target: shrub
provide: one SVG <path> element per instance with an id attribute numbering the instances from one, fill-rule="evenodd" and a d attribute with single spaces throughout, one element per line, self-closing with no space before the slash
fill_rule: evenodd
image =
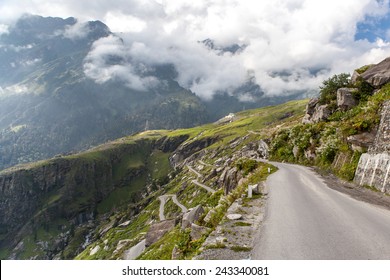
<path id="1" fill-rule="evenodd" d="M 319 103 L 323 105 L 324 104 L 329 104 L 336 100 L 338 98 L 337 97 L 336 93 L 339 88 L 346 87 L 350 86 L 350 74 L 346 73 L 340 73 L 342 74 L 335 75 L 328 79 L 324 81 L 322 86 L 320 86 L 320 92 Z"/>

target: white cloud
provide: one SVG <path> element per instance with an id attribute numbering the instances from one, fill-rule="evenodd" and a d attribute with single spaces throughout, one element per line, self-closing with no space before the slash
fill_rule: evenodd
<path id="1" fill-rule="evenodd" d="M 79 22 L 79 21 L 72 25 L 70 25 L 64 30 L 62 35 L 66 38 L 73 40 L 82 39 L 86 37 L 90 31 L 90 30 L 88 26 L 89 25 L 84 22 Z"/>
<path id="2" fill-rule="evenodd" d="M 149 65 L 167 63 L 173 64 L 178 72 L 177 80 L 182 85 L 189 88 L 204 99 L 209 98 L 218 91 L 230 92 L 248 79 L 248 72 L 253 73 L 257 82 L 268 95 L 283 95 L 292 91 L 317 89 L 321 81 L 334 74 L 349 71 L 367 63 L 376 63 L 390 55 L 390 47 L 385 37 L 373 43 L 366 41 L 355 41 L 356 25 L 368 16 L 379 18 L 389 13 L 389 0 L 327 0 L 206 0 L 202 1 L 184 0 L 177 1 L 169 0 L 96 0 L 92 1 L 60 0 L 46 1 L 42 0 L 20 1 L 4 0 L 0 6 L 0 13 L 7 16 L 2 19 L 3 23 L 7 23 L 7 18 L 22 12 L 30 12 L 45 15 L 68 17 L 74 16 L 82 20 L 97 19 L 107 23 L 112 30 L 120 32 L 125 41 L 124 45 L 111 38 L 96 43 L 86 60 L 85 71 L 88 76 L 102 83 L 111 79 L 120 79 L 127 82 L 130 87 L 142 89 L 155 82 L 152 77 L 145 77 L 140 74 L 138 66 L 142 63 Z M 217 45 L 227 46 L 235 43 L 248 46 L 237 55 L 226 54 L 222 56 L 207 49 L 197 42 L 208 38 L 213 39 Z M 121 58 L 119 64 L 110 64 L 107 58 L 114 54 Z"/>
<path id="3" fill-rule="evenodd" d="M 130 15 L 126 15 L 120 12 L 108 12 L 105 17 L 104 21 L 110 28 L 113 32 L 139 32 L 143 31 L 146 27 L 147 26 L 146 22 L 134 16 Z"/>
<path id="4" fill-rule="evenodd" d="M 114 36 L 110 36 L 105 38 L 100 39 L 93 44 L 92 49 L 85 60 L 84 67 L 84 72 L 89 78 L 93 79 L 98 83 L 104 83 L 111 80 L 119 80 L 124 82 L 129 88 L 140 91 L 145 91 L 146 89 L 156 87 L 158 82 L 156 78 L 150 76 L 140 77 L 131 63 L 131 59 L 129 56 L 129 52 L 120 39 Z"/>
<path id="5" fill-rule="evenodd" d="M 0 35 L 3 34 L 7 34 L 8 32 L 8 30 L 9 26 L 5 24 L 0 24 Z"/>

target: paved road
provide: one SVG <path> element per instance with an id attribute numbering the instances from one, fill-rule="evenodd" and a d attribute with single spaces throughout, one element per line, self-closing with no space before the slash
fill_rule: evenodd
<path id="1" fill-rule="evenodd" d="M 390 211 L 354 199 L 327 187 L 320 177 L 306 167 L 279 163 L 273 163 L 280 169 L 268 178 L 269 195 L 266 216 L 252 253 L 252 259 L 390 259 Z"/>
<path id="2" fill-rule="evenodd" d="M 187 164 L 187 168 L 192 172 L 199 178 L 201 178 L 204 176 L 198 172 L 190 166 L 188 165 Z"/>
<path id="3" fill-rule="evenodd" d="M 192 183 L 196 184 L 198 186 L 203 188 L 208 191 L 208 192 L 213 193 L 216 191 L 211 188 L 201 183 L 196 180 L 192 180 Z"/>
<path id="4" fill-rule="evenodd" d="M 165 206 L 166 202 L 169 197 L 172 197 L 172 201 L 180 208 L 181 208 L 182 213 L 184 213 L 188 211 L 188 209 L 183 205 L 179 202 L 176 195 L 163 195 L 158 197 L 160 201 L 159 213 L 159 217 L 160 221 L 164 221 L 166 219 L 164 213 Z"/>

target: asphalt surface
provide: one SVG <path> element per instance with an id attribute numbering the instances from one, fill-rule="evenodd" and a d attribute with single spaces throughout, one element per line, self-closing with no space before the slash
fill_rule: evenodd
<path id="1" fill-rule="evenodd" d="M 253 249 L 251 259 L 258 259 L 329 259 L 333 260 L 344 259 L 390 259 L 390 211 L 380 207 L 356 200 L 344 194 L 329 188 L 315 172 L 308 168 L 301 166 L 279 163 L 271 163 L 278 167 L 279 171 L 269 176 L 266 183 L 269 190 L 266 215 Z"/>

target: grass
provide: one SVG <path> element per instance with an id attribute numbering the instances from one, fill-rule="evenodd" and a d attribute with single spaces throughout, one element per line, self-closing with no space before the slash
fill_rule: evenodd
<path id="1" fill-rule="evenodd" d="M 232 226 L 237 227 L 242 227 L 251 226 L 252 224 L 244 222 L 237 222 Z"/>
<path id="2" fill-rule="evenodd" d="M 252 250 L 252 248 L 251 247 L 239 246 L 231 246 L 233 247 L 229 248 L 235 252 L 248 252 Z"/>

